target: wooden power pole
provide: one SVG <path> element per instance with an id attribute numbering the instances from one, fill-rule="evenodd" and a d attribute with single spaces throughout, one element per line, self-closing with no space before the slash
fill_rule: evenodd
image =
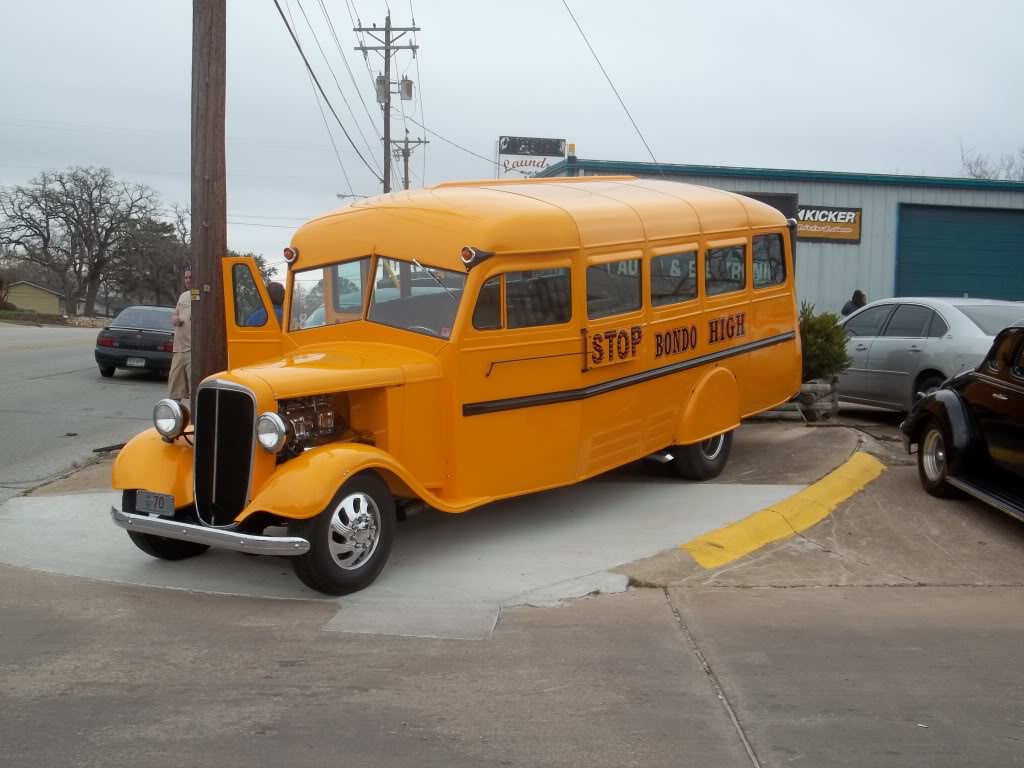
<path id="1" fill-rule="evenodd" d="M 227 368 L 225 315 L 221 260 L 227 251 L 225 134 L 226 65 L 226 0 L 193 0 L 192 91 L 191 115 L 191 222 L 193 267 L 192 312 L 192 402 L 198 384 L 207 376 Z"/>
<path id="2" fill-rule="evenodd" d="M 410 187 L 410 173 L 409 166 L 411 153 L 411 149 L 415 147 L 427 144 L 429 141 L 422 139 L 410 140 L 408 134 L 408 130 L 406 130 L 406 136 L 404 140 L 391 140 L 391 144 L 395 147 L 396 158 L 400 156 L 403 160 L 403 188 L 407 191 Z"/>
<path id="3" fill-rule="evenodd" d="M 383 190 L 386 194 L 391 191 L 391 178 L 392 144 L 400 143 L 391 140 L 391 107 L 392 85 L 391 76 L 392 58 L 395 52 L 401 50 L 418 51 L 418 44 L 395 44 L 399 39 L 410 33 L 420 31 L 420 27 L 392 27 L 389 9 L 386 16 L 384 28 L 355 26 L 354 33 L 368 35 L 381 45 L 361 45 L 354 48 L 366 56 L 369 51 L 376 51 L 382 56 L 384 67 L 383 75 L 377 78 L 376 83 L 377 100 L 381 106 L 383 115 L 383 143 L 384 157 Z M 412 99 L 411 81 L 403 80 L 409 84 L 400 97 L 407 100 Z"/>

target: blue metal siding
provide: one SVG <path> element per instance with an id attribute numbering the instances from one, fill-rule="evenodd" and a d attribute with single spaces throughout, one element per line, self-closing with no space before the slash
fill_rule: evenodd
<path id="1" fill-rule="evenodd" d="M 902 204 L 899 209 L 899 223 L 895 288 L 897 296 L 961 296 L 1013 300 L 1024 300 L 1024 212 L 1018 210 L 970 209 Z"/>

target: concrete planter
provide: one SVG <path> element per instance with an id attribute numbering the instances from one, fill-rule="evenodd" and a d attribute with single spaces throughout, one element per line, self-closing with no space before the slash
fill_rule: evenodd
<path id="1" fill-rule="evenodd" d="M 813 422 L 830 419 L 838 413 L 838 397 L 836 389 L 837 376 L 830 379 L 819 379 L 802 384 L 799 393 L 788 402 L 757 415 L 753 419 L 766 421 L 783 420 Z"/>

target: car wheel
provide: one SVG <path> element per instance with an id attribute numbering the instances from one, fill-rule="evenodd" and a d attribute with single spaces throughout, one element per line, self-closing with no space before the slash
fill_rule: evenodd
<path id="1" fill-rule="evenodd" d="M 326 509 L 314 518 L 291 521 L 288 526 L 289 535 L 305 538 L 310 544 L 309 551 L 292 559 L 293 569 L 303 584 L 319 592 L 332 595 L 344 595 L 363 589 L 374 581 L 386 564 L 392 548 L 396 525 L 395 503 L 392 494 L 380 476 L 373 473 L 366 473 L 357 476 L 342 485 Z"/>
<path id="2" fill-rule="evenodd" d="M 182 560 L 197 556 L 209 549 L 209 545 L 199 543 L 192 541 L 184 541 L 166 538 L 150 534 L 128 531 L 128 536 L 139 549 L 154 558 L 172 561 Z"/>
<path id="3" fill-rule="evenodd" d="M 728 462 L 734 432 L 729 431 L 695 444 L 683 446 L 675 446 L 671 449 L 674 456 L 672 463 L 677 474 L 684 479 L 700 481 L 712 479 L 720 475 Z"/>
<path id="4" fill-rule="evenodd" d="M 114 366 L 99 366 L 99 371 L 101 376 L 105 378 L 109 378 L 114 376 L 116 370 Z"/>
<path id="5" fill-rule="evenodd" d="M 935 374 L 930 374 L 923 377 L 918 383 L 915 389 L 914 398 L 915 403 L 919 398 L 918 393 L 925 396 L 932 394 L 939 389 L 945 380 L 942 376 Z"/>
<path id="6" fill-rule="evenodd" d="M 921 484 L 928 494 L 941 498 L 949 498 L 955 494 L 955 489 L 947 482 L 948 464 L 947 447 L 949 443 L 946 434 L 940 425 L 935 420 L 930 420 L 925 425 L 918 443 L 918 467 Z"/>

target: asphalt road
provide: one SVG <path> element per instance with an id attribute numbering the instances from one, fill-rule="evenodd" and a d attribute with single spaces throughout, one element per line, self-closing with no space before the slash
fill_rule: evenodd
<path id="1" fill-rule="evenodd" d="M 1017 662 L 1024 625 L 1024 592 L 1018 566 L 1024 547 L 1024 526 L 970 500 L 936 500 L 922 493 L 913 467 L 894 467 L 817 527 L 739 562 L 668 588 L 649 588 L 580 600 L 558 608 L 511 608 L 487 641 L 405 638 L 321 631 L 336 613 L 330 602 L 237 597 L 107 583 L 0 565 L 0 739 L 5 760 L 16 766 L 322 766 L 552 766 L 780 768 L 787 766 L 913 767 L 1024 766 L 1024 671 Z"/>
<path id="2" fill-rule="evenodd" d="M 143 372 L 118 372 L 113 379 L 101 378 L 93 357 L 97 329 L 24 326 L 0 323 L 0 502 L 70 470 L 93 455 L 93 449 L 124 441 L 147 426 L 153 405 L 166 391 L 166 381 Z"/>

